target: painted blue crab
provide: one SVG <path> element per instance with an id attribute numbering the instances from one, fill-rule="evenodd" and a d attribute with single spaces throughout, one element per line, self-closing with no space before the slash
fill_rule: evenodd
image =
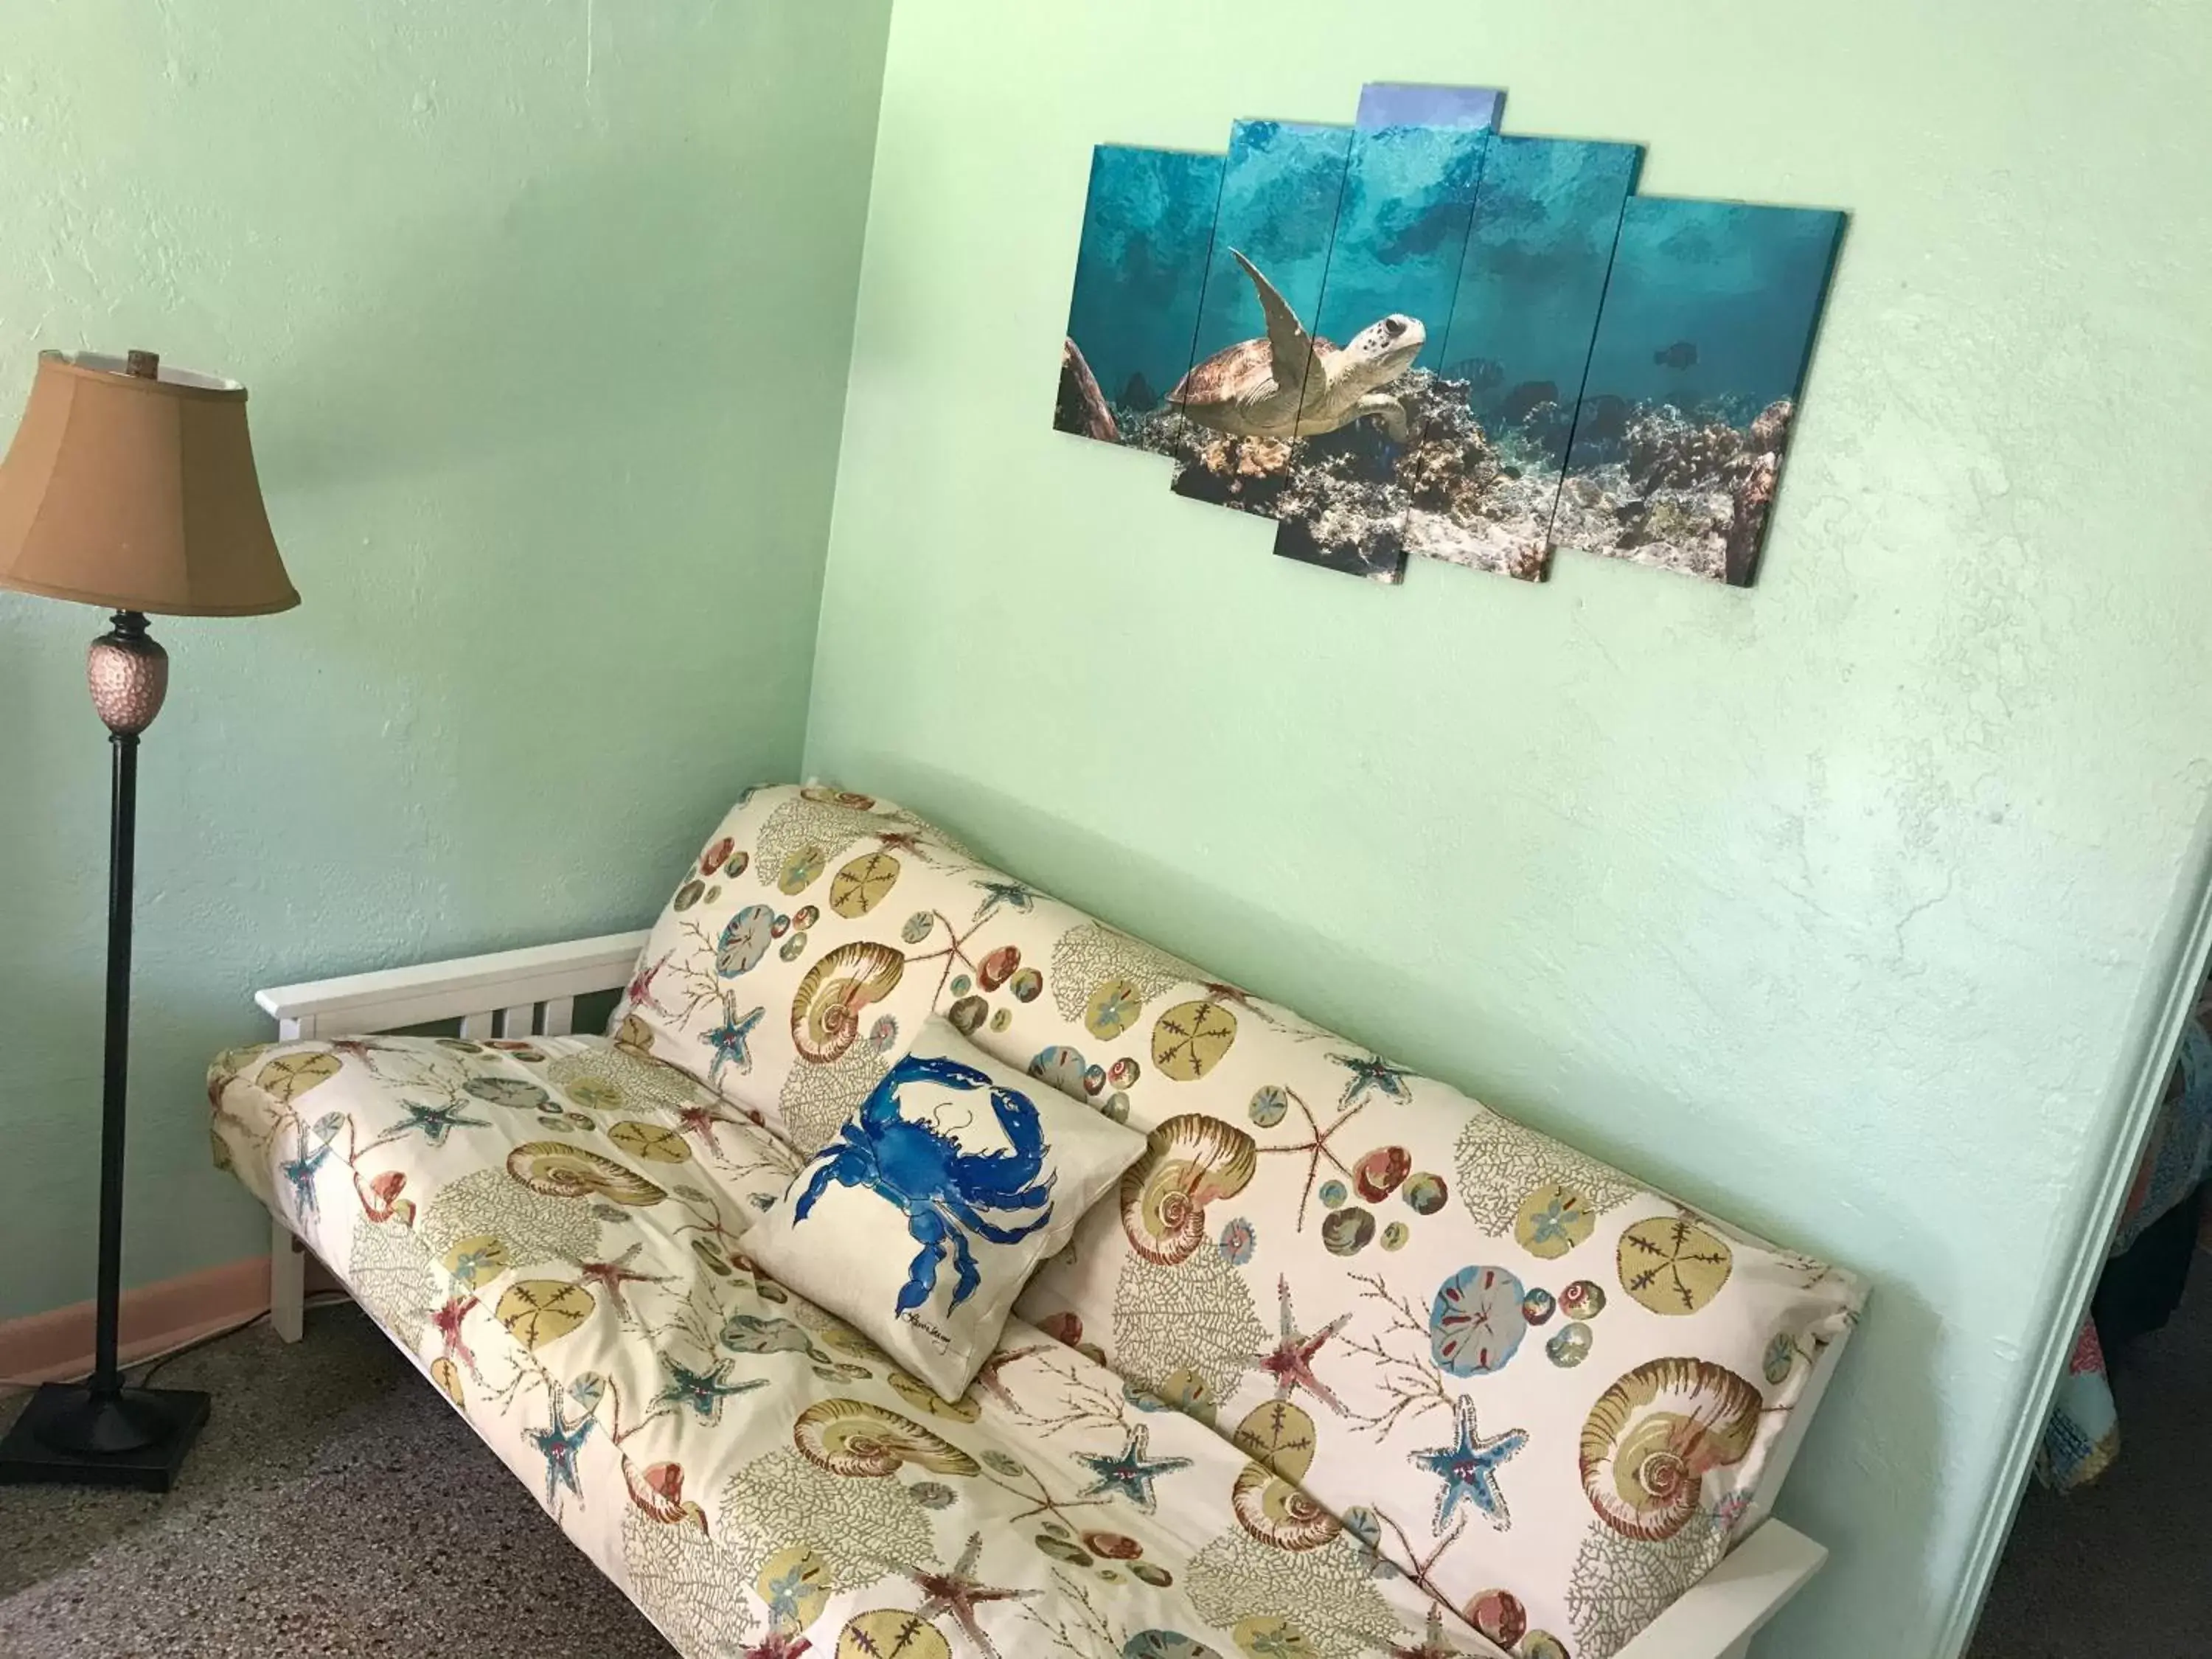
<path id="1" fill-rule="evenodd" d="M 801 1223 L 832 1183 L 872 1190 L 903 1211 L 910 1236 L 921 1245 L 895 1304 L 902 1315 L 921 1306 L 935 1290 L 939 1268 L 949 1248 L 957 1276 L 951 1307 L 967 1300 L 981 1281 L 968 1233 L 1000 1245 L 1018 1243 L 1049 1223 L 1054 1176 L 1041 1179 L 1046 1158 L 1042 1126 L 1035 1103 L 1018 1091 L 994 1085 L 986 1073 L 940 1056 L 908 1055 L 896 1064 L 872 1091 L 861 1110 L 821 1153 L 795 1208 L 794 1219 Z M 901 1114 L 901 1105 L 939 1117 L 945 1105 L 976 1091 L 986 1091 L 992 1110 L 1012 1147 L 971 1153 L 935 1124 Z M 984 1212 L 1037 1212 L 1027 1221 L 1001 1223 L 986 1218 Z"/>

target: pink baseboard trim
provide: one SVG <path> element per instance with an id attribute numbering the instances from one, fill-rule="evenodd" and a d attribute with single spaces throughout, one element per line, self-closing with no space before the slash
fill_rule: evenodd
<path id="1" fill-rule="evenodd" d="M 125 1364 L 253 1318 L 269 1309 L 269 1260 L 263 1255 L 125 1291 L 119 1311 L 119 1355 Z M 0 1379 L 25 1384 L 87 1375 L 93 1364 L 94 1307 L 89 1301 L 0 1323 Z"/>

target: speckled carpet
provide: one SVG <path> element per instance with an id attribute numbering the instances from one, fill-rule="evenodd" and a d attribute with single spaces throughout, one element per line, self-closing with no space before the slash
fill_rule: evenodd
<path id="1" fill-rule="evenodd" d="M 2202 1659 L 2212 1651 L 2212 1256 L 2197 1255 L 2186 1298 L 2170 1324 L 2107 1356 L 2123 1437 L 2119 1456 L 2100 1481 L 2065 1498 L 2032 1487 L 2021 1509 L 1972 1648 L 1972 1659 Z"/>
<path id="2" fill-rule="evenodd" d="M 216 1659 L 227 1656 L 440 1656 L 446 1659 L 666 1659 L 672 1650 L 563 1537 L 524 1489 L 355 1309 L 340 1306 L 311 1311 L 307 1340 L 288 1349 L 260 1326 L 178 1358 L 161 1381 L 214 1392 L 216 1413 L 176 1491 L 168 1497 L 0 1487 L 0 1654 L 6 1659 Z M 1973 1649 L 1974 1659 L 2197 1659 L 2212 1651 L 2212 1263 L 2200 1262 L 2189 1300 L 2172 1324 L 2113 1359 L 2125 1445 L 2103 1482 L 2067 1498 L 2029 1493 Z M 21 1396 L 0 1395 L 0 1426 L 13 1419 Z"/>
<path id="3" fill-rule="evenodd" d="M 215 1413 L 175 1491 L 167 1497 L 49 1488 L 0 1488 L 0 1655 L 13 1659 L 204 1659 L 231 1656 L 436 1656 L 438 1659 L 668 1659 L 672 1651 L 539 1509 L 531 1496 L 356 1309 L 339 1306 L 310 1311 L 307 1340 L 286 1348 L 264 1324 L 177 1358 L 161 1372 L 161 1384 L 211 1390 Z M 13 1420 L 21 1396 L 0 1395 L 0 1425 Z"/>

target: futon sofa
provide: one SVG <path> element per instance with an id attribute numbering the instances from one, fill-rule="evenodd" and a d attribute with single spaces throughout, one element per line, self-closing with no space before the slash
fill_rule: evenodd
<path id="1" fill-rule="evenodd" d="M 1767 1510 L 1863 1299 L 1849 1273 L 1760 1241 L 983 864 L 951 836 L 890 802 L 822 787 L 750 791 L 700 847 L 650 932 L 262 992 L 279 1037 L 220 1055 L 209 1074 L 216 1152 L 276 1218 L 278 1327 L 298 1337 L 300 1248 L 319 1258 L 592 1559 L 690 1659 L 983 1656 L 1120 1659 L 1511 1655 L 1517 1659 L 1710 1659 L 1735 1652 L 1823 1557 Z M 945 1400 L 847 1324 L 789 1292 L 747 1256 L 746 1230 L 865 1099 L 933 1013 L 994 1057 L 1143 1133 L 1145 1153 L 1032 1279 L 974 1386 Z M 620 988 L 605 1036 L 570 1032 L 579 995 Z M 458 1035 L 390 1035 L 458 1018 Z"/>

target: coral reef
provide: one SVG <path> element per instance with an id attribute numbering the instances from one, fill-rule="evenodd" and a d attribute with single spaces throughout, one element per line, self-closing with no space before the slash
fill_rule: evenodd
<path id="1" fill-rule="evenodd" d="M 1736 408 L 1638 404 L 1607 393 L 1563 407 L 1549 382 L 1516 385 L 1488 428 L 1474 412 L 1481 391 L 1471 381 L 1417 370 L 1390 386 L 1409 418 L 1407 441 L 1394 444 L 1374 420 L 1295 442 L 1226 435 L 1184 420 L 1173 410 L 1121 409 L 1117 424 L 1124 442 L 1167 456 L 1176 465 L 1176 492 L 1278 520 L 1278 551 L 1343 571 L 1395 581 L 1408 553 L 1528 579 L 1540 577 L 1553 546 L 1671 568 L 1717 580 L 1747 581 L 1772 501 L 1793 410 L 1784 399 L 1746 419 Z M 1559 469 L 1571 434 L 1577 470 L 1561 483 Z M 1468 362 L 1470 374 L 1496 367 Z"/>
<path id="2" fill-rule="evenodd" d="M 1748 581 L 1765 531 L 1794 410 L 1787 399 L 1772 402 L 1741 427 L 1726 409 L 1707 408 L 1689 415 L 1670 404 L 1637 406 L 1622 422 L 1617 447 L 1578 445 L 1578 458 L 1611 453 L 1618 458 L 1579 469 L 1564 485 L 1552 532 L 1553 544 L 1620 557 L 1739 584 Z"/>

